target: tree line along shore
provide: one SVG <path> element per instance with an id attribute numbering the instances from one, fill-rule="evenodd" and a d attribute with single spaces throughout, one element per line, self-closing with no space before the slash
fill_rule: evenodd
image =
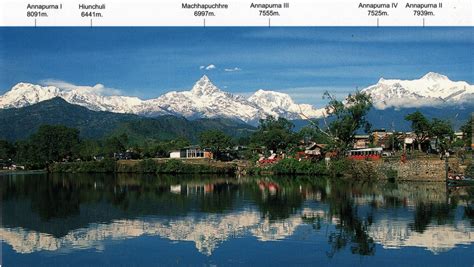
<path id="1" fill-rule="evenodd" d="M 201 173 L 231 174 L 246 175 L 270 174 L 316 175 L 336 177 L 354 177 L 362 179 L 375 176 L 376 164 L 362 164 L 357 159 L 363 158 L 365 162 L 380 160 L 395 163 L 423 158 L 434 158 L 449 154 L 451 158 L 459 158 L 461 166 L 458 170 L 470 172 L 472 168 L 471 160 L 472 156 L 472 118 L 461 127 L 462 136 L 457 136 L 449 122 L 435 118 L 429 119 L 418 111 L 408 115 L 405 119 L 411 123 L 412 131 L 408 134 L 398 134 L 394 131 L 380 140 L 372 133 L 364 142 L 365 150 L 356 150 L 360 142 L 360 132 L 374 133 L 366 116 L 372 105 L 370 96 L 360 92 L 348 96 L 344 102 L 337 100 L 328 93 L 324 94 L 330 99 L 326 109 L 331 114 L 330 118 L 318 121 L 308 119 L 308 125 L 295 132 L 293 122 L 283 119 L 270 117 L 261 120 L 256 130 L 248 135 L 234 138 L 218 130 L 209 130 L 199 133 L 199 144 L 193 144 L 185 138 L 178 136 L 174 139 L 162 140 L 150 139 L 130 140 L 126 134 L 114 135 L 99 139 L 82 139 L 79 130 L 59 125 L 43 125 L 27 139 L 14 142 L 0 140 L 0 169 L 9 170 L 19 169 L 34 170 L 42 169 L 51 172 L 79 172 L 90 173 L 94 172 L 141 173 Z M 185 147 L 194 147 L 194 153 L 200 157 L 192 159 L 182 155 L 189 152 Z M 382 176 L 390 178 L 394 175 L 389 167 Z M 375 159 L 369 151 L 377 151 Z M 174 155 L 179 158 L 170 159 L 170 155 Z"/>

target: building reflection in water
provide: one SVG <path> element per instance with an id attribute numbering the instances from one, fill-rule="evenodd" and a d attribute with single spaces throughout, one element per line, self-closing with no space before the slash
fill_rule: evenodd
<path id="1" fill-rule="evenodd" d="M 405 247 L 422 247 L 435 254 L 442 253 L 460 245 L 468 245 L 474 242 L 472 206 L 474 193 L 472 188 L 457 189 L 447 201 L 445 185 L 439 183 L 407 184 L 361 184 L 331 183 L 323 179 L 305 178 L 288 178 L 244 179 L 205 177 L 168 177 L 84 175 L 54 176 L 40 175 L 18 175 L 1 177 L 3 222 L 0 231 L 0 238 L 18 253 L 31 253 L 37 251 L 55 251 L 63 253 L 76 250 L 93 248 L 100 251 L 108 240 L 123 240 L 145 236 L 155 236 L 173 241 L 193 242 L 197 250 L 205 255 L 210 255 L 223 243 L 241 237 L 253 237 L 261 242 L 305 239 L 307 229 L 319 233 L 318 238 L 326 238 L 328 243 L 327 254 L 330 257 L 342 249 L 350 249 L 353 254 L 374 255 L 377 243 L 385 249 L 401 249 Z"/>

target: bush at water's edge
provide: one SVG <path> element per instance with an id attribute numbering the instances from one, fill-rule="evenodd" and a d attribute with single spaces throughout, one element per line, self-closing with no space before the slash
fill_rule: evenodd
<path id="1" fill-rule="evenodd" d="M 185 174 L 200 173 L 231 174 L 235 173 L 236 169 L 235 165 L 216 166 L 209 164 L 192 164 L 183 162 L 180 160 L 171 160 L 160 162 L 150 159 L 141 160 L 131 164 L 124 164 L 111 159 L 105 159 L 101 161 L 82 162 L 62 163 L 55 163 L 50 165 L 48 169 L 53 173 L 132 173 L 165 173 L 176 174 L 181 173 Z"/>

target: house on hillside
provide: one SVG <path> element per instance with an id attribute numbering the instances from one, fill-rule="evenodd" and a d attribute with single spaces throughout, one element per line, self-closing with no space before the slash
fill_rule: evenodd
<path id="1" fill-rule="evenodd" d="M 185 159 L 196 159 L 205 158 L 212 159 L 213 157 L 213 153 L 206 149 L 203 149 L 197 146 L 190 146 L 177 150 L 171 151 L 170 154 L 170 158 L 174 158 L 176 159 L 180 158 Z"/>

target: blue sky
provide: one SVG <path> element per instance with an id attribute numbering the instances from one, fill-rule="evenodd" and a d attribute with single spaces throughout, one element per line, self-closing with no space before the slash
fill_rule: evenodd
<path id="1" fill-rule="evenodd" d="M 330 28 L 161 28 L 0 28 L 0 93 L 4 93 L 19 81 L 44 84 L 69 84 L 87 86 L 102 84 L 112 92 L 120 92 L 125 95 L 133 95 L 146 99 L 155 97 L 172 90 L 189 90 L 197 79 L 206 74 L 223 90 L 246 95 L 259 89 L 266 89 L 288 93 L 299 103 L 322 104 L 322 93 L 326 90 L 340 95 L 376 83 L 380 77 L 389 78 L 416 79 L 430 71 L 446 74 L 451 80 L 464 80 L 472 84 L 474 79 L 474 28 L 407 28 L 366 28 L 346 27 Z"/>

